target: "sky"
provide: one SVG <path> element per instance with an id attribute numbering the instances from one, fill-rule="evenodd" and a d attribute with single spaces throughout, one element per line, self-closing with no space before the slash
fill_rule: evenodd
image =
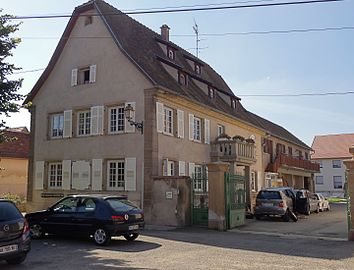
<path id="1" fill-rule="evenodd" d="M 240 97 L 246 109 L 284 127 L 310 146 L 315 135 L 346 133 L 354 133 L 354 94 L 336 95 L 324 95 L 275 97 L 270 95 L 282 95 L 312 93 L 317 94 L 354 91 L 354 23 L 353 18 L 354 0 L 346 0 L 339 2 L 334 2 L 310 4 L 221 10 L 185 12 L 162 14 L 133 15 L 134 18 L 156 32 L 160 32 L 160 26 L 165 23 L 170 27 L 170 40 L 195 54 L 194 21 L 198 25 L 200 36 L 200 50 L 199 57 L 213 67 L 224 79 L 236 95 Z M 13 35 L 21 38 L 22 42 L 13 52 L 13 56 L 9 61 L 22 68 L 23 73 L 13 75 L 9 78 L 24 78 L 20 93 L 28 94 L 43 71 L 25 72 L 45 68 L 68 22 L 68 18 L 57 19 L 35 19 L 23 20 L 19 30 Z M 52 1 L 44 0 L 34 0 L 30 1 L 16 0 L 7 1 L 1 0 L 2 13 L 19 16 L 68 14 L 85 1 L 71 0 Z M 204 5 L 212 8 L 215 4 L 229 6 L 286 2 L 279 0 L 241 0 L 237 1 L 227 0 L 203 0 L 198 1 L 176 0 L 172 1 L 152 0 L 147 1 L 137 0 L 105 0 L 122 11 L 144 9 Z M 13 114 L 5 120 L 9 127 L 26 126 L 30 129 L 30 115 L 24 108 L 20 113 Z M 339 28 L 337 27 L 353 27 L 346 30 L 307 31 L 302 32 L 257 34 L 251 33 L 279 30 Z"/>

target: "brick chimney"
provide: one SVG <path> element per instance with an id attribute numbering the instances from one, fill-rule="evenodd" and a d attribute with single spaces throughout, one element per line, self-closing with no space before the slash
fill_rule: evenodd
<path id="1" fill-rule="evenodd" d="M 170 29 L 167 24 L 164 24 L 160 27 L 161 31 L 161 35 L 163 40 L 168 41 L 169 41 L 169 29 Z"/>

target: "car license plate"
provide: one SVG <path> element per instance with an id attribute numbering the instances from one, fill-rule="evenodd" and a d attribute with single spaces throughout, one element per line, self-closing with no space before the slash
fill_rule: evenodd
<path id="1" fill-rule="evenodd" d="M 262 205 L 266 207 L 274 206 L 273 205 L 273 203 L 263 203 Z"/>
<path id="2" fill-rule="evenodd" d="M 7 245 L 9 246 L 4 246 L 0 247 L 0 254 L 8 253 L 10 252 L 17 251 L 18 249 L 18 245 Z"/>
<path id="3" fill-rule="evenodd" d="M 139 229 L 139 225 L 132 225 L 131 227 L 130 225 L 128 229 L 131 230 L 135 230 Z"/>

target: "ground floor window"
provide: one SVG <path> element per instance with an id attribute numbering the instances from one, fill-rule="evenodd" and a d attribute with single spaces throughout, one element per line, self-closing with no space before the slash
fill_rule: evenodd
<path id="1" fill-rule="evenodd" d="M 342 181 L 342 177 L 340 176 L 333 176 L 333 184 L 335 189 L 342 189 L 343 187 Z"/>
<path id="2" fill-rule="evenodd" d="M 115 190 L 124 190 L 125 186 L 125 165 L 124 160 L 110 160 L 112 161 L 108 161 L 107 166 L 108 189 Z"/>
<path id="3" fill-rule="evenodd" d="M 48 173 L 49 187 L 52 188 L 61 188 L 62 186 L 62 163 L 49 163 L 49 169 Z"/>
<path id="4" fill-rule="evenodd" d="M 208 175 L 206 166 L 200 165 L 195 165 L 194 170 L 194 176 L 193 187 L 195 191 L 207 191 L 208 189 L 208 183 L 207 181 Z"/>
<path id="5" fill-rule="evenodd" d="M 316 176 L 316 184 L 319 185 L 323 185 L 324 183 L 323 176 Z"/>

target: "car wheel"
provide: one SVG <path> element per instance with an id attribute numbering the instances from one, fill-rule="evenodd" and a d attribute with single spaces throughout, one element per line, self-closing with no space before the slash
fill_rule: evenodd
<path id="1" fill-rule="evenodd" d="M 10 259 L 6 260 L 7 263 L 11 265 L 15 265 L 20 264 L 26 259 L 26 254 L 23 254 L 19 256 L 12 259 Z"/>
<path id="2" fill-rule="evenodd" d="M 129 233 L 131 234 L 127 234 L 123 235 L 126 240 L 130 241 L 134 241 L 139 235 L 139 233 Z"/>
<path id="3" fill-rule="evenodd" d="M 311 212 L 310 207 L 309 205 L 308 205 L 305 212 L 305 215 L 310 215 Z"/>
<path id="4" fill-rule="evenodd" d="M 290 220 L 289 214 L 287 209 L 286 213 L 282 216 L 283 221 L 285 222 L 289 222 Z"/>
<path id="5" fill-rule="evenodd" d="M 100 246 L 106 245 L 110 242 L 111 238 L 111 237 L 106 230 L 102 228 L 98 228 L 94 233 L 93 238 L 96 244 Z"/>
<path id="6" fill-rule="evenodd" d="M 44 236 L 44 232 L 42 226 L 40 224 L 36 223 L 30 225 L 30 234 L 31 238 L 35 239 L 39 239 L 43 237 Z"/>

